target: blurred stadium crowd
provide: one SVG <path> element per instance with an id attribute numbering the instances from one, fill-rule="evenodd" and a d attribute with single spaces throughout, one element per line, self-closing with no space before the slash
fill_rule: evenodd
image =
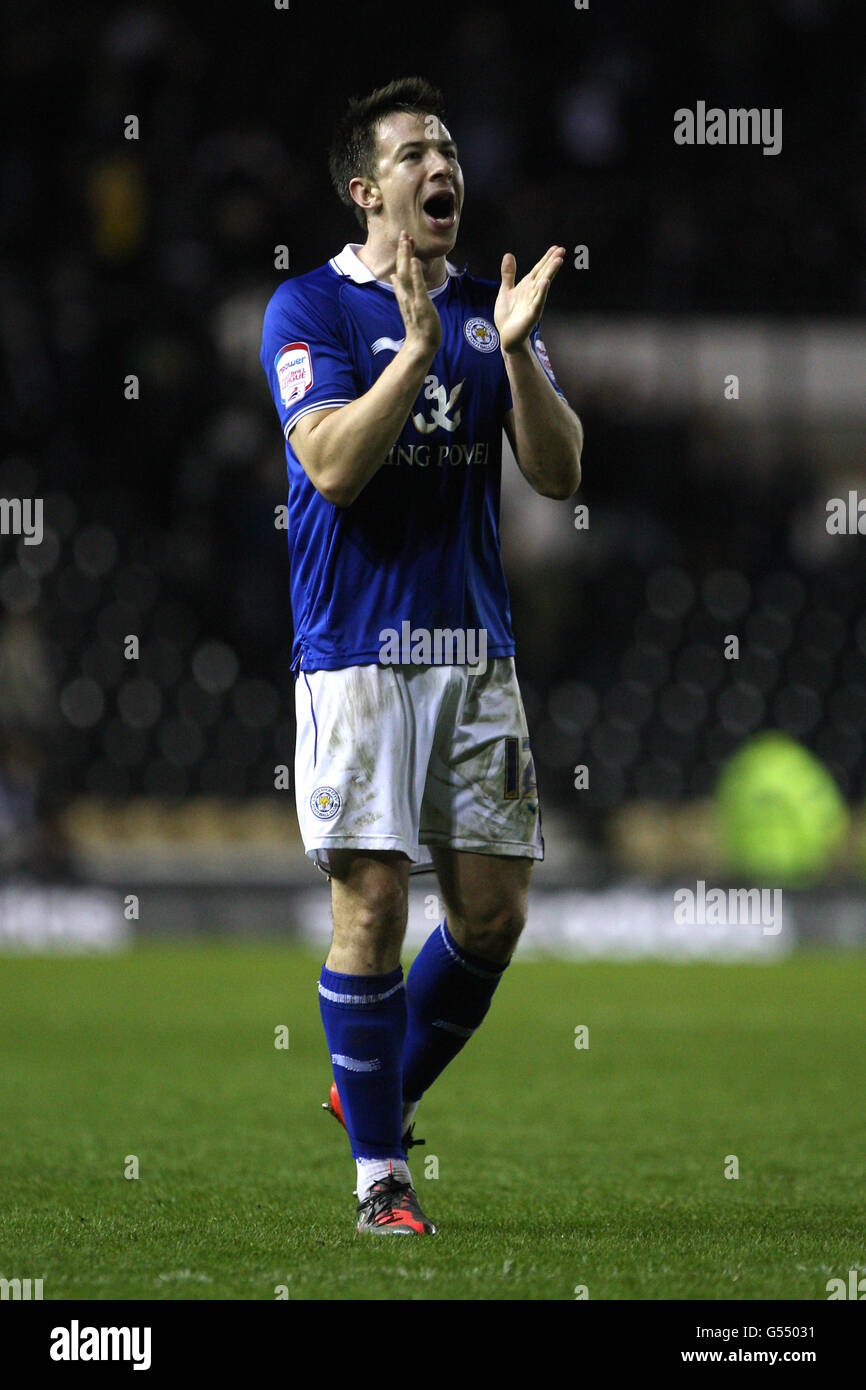
<path id="1" fill-rule="evenodd" d="M 286 481 L 282 441 L 258 358 L 262 309 L 284 272 L 274 270 L 274 247 L 287 245 L 293 274 L 320 264 L 359 232 L 328 187 L 325 155 L 330 121 L 348 94 L 416 69 L 444 87 L 467 182 L 467 212 L 454 260 L 493 277 L 507 248 L 524 268 L 553 240 L 590 246 L 591 272 L 562 271 L 550 302 L 580 330 L 581 314 L 863 316 L 865 305 L 864 55 L 846 32 L 854 8 L 826 0 L 716 6 L 609 4 L 583 14 L 550 5 L 536 23 L 490 6 L 437 6 L 410 50 L 387 5 L 363 6 L 364 41 L 337 41 L 345 16 L 320 5 L 317 15 L 154 4 L 54 7 L 10 0 L 2 18 L 6 137 L 0 168 L 2 412 L 0 498 L 44 497 L 46 530 L 41 546 L 0 536 L 0 866 L 63 861 L 58 815 L 73 797 L 267 797 L 278 762 L 291 765 L 294 733 L 285 534 L 273 526 Z M 866 559 L 856 539 L 812 559 L 797 548 L 792 518 L 816 485 L 796 449 L 773 476 L 697 466 L 705 441 L 699 421 L 618 415 L 616 398 L 585 399 L 579 377 L 558 374 L 586 426 L 585 493 L 596 531 L 574 531 L 569 508 L 552 509 L 550 554 L 522 552 L 519 509 L 506 507 L 508 566 L 521 676 L 544 803 L 563 806 L 588 836 L 602 835 L 605 812 L 627 798 L 683 798 L 707 793 L 726 754 L 758 727 L 783 727 L 820 754 L 850 799 L 863 797 L 866 774 Z M 785 155 L 679 149 L 672 141 L 673 108 L 696 102 L 783 108 Z M 733 630 L 745 635 L 741 661 L 726 663 L 721 638 Z M 592 764 L 590 789 L 575 797 L 572 768 Z M 140 139 L 122 139 L 126 115 L 139 117 Z M 125 398 L 127 374 L 140 377 L 140 400 Z M 123 658 L 129 633 L 141 641 L 138 661 Z"/>

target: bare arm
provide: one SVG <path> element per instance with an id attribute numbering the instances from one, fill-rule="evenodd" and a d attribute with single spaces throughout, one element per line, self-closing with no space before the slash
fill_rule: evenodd
<path id="1" fill-rule="evenodd" d="M 529 334 L 541 315 L 550 285 L 562 262 L 563 248 L 551 247 L 528 275 L 515 287 L 516 264 L 511 253 L 506 253 L 502 265 L 502 284 L 494 311 L 514 407 L 506 416 L 505 428 L 522 473 L 535 491 L 544 496 L 559 499 L 569 498 L 577 489 L 581 479 L 580 461 L 583 443 L 583 430 L 578 416 L 556 392 L 536 357 Z"/>
<path id="2" fill-rule="evenodd" d="M 545 374 L 532 349 L 527 345 L 524 351 L 512 354 L 505 358 L 514 406 L 505 417 L 505 429 L 522 473 L 534 490 L 543 496 L 563 500 L 573 495 L 581 481 L 581 456 L 583 441 L 583 429 L 578 416 L 556 392 Z"/>
<path id="3" fill-rule="evenodd" d="M 402 232 L 397 252 L 397 269 L 392 281 L 405 329 L 405 342 L 368 392 L 345 406 L 304 415 L 291 433 L 293 448 L 312 483 L 325 499 L 343 508 L 351 504 L 383 464 L 386 457 L 400 435 L 441 341 L 441 321 L 424 283 L 420 262 L 410 254 L 412 240 Z"/>

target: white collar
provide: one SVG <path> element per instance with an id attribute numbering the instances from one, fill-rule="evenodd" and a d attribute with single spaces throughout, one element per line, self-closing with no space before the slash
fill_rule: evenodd
<path id="1" fill-rule="evenodd" d="M 330 265 L 340 274 L 360 284 L 374 282 L 393 293 L 393 286 L 387 281 L 378 280 L 357 254 L 362 247 L 363 243 L 348 243 L 339 254 L 331 258 Z M 447 287 L 450 277 L 461 274 L 455 266 L 446 260 L 447 277 L 445 282 L 429 292 L 431 298 L 439 294 Z"/>

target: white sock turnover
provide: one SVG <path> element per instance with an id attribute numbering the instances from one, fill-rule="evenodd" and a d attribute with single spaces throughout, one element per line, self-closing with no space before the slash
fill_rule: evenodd
<path id="1" fill-rule="evenodd" d="M 357 1159 L 357 1195 L 360 1203 L 366 1200 L 374 1184 L 391 1174 L 401 1182 L 412 1182 L 407 1162 L 403 1158 L 396 1157 L 389 1159 Z"/>

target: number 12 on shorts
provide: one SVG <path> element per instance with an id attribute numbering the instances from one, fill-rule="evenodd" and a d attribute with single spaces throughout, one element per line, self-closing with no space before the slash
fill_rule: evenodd
<path id="1" fill-rule="evenodd" d="M 520 750 L 522 745 L 524 751 L 529 752 L 529 738 L 505 737 L 504 742 L 504 799 L 509 800 L 519 799 L 521 795 L 520 780 Z M 535 790 L 535 782 L 533 761 L 530 754 L 528 760 L 523 795 L 531 795 Z"/>
<path id="2" fill-rule="evenodd" d="M 519 740 L 515 737 L 505 737 L 505 749 L 504 800 L 518 799 L 520 794 L 519 783 Z"/>

